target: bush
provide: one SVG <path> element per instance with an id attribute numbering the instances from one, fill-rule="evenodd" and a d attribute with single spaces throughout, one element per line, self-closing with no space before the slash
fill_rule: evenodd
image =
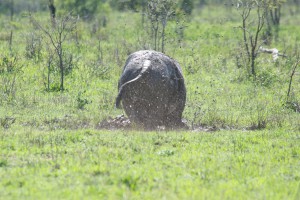
<path id="1" fill-rule="evenodd" d="M 181 5 L 181 9 L 183 10 L 185 14 L 191 15 L 192 11 L 194 7 L 194 5 L 193 0 L 183 0 Z"/>

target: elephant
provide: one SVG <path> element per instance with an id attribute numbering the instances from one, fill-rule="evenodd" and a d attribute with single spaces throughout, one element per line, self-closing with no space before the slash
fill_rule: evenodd
<path id="1" fill-rule="evenodd" d="M 182 128 L 186 126 L 182 121 L 182 114 L 184 110 L 186 99 L 186 89 L 182 70 L 178 62 L 164 54 L 163 53 L 151 50 L 143 50 L 132 53 L 127 59 L 118 83 L 118 93 L 115 104 L 116 108 L 121 108 L 121 101 L 124 110 L 130 121 L 146 129 L 153 129 L 164 126 L 166 128 Z"/>

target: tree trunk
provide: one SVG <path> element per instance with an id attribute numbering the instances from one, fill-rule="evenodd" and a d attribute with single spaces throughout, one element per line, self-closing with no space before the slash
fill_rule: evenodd
<path id="1" fill-rule="evenodd" d="M 299 63 L 300 63 L 300 62 L 299 58 L 295 64 L 294 64 L 291 75 L 290 74 L 289 86 L 288 87 L 287 98 L 286 102 L 290 101 L 289 100 L 291 88 L 294 75 L 295 75 L 296 69 L 297 68 Z"/>
<path id="2" fill-rule="evenodd" d="M 158 44 L 157 46 L 158 42 L 157 43 L 158 35 L 158 31 L 159 25 L 158 27 L 158 23 L 156 20 L 156 24 L 154 28 L 154 50 L 158 51 L 156 50 L 158 50 Z"/>
<path id="3" fill-rule="evenodd" d="M 256 77 L 255 62 L 255 54 L 256 53 L 252 52 L 251 59 L 251 74 L 255 79 Z"/>
<path id="4" fill-rule="evenodd" d="M 64 71 L 62 57 L 61 55 L 59 59 L 60 61 L 60 68 L 61 80 L 60 87 L 60 91 L 64 91 Z"/>
<path id="5" fill-rule="evenodd" d="M 49 54 L 47 70 L 48 70 L 47 73 L 47 90 L 49 93 L 50 89 L 50 81 L 51 67 L 53 56 Z"/>
<path id="6" fill-rule="evenodd" d="M 167 19 L 163 19 L 162 22 L 162 36 L 161 34 L 162 39 L 161 48 L 161 52 L 164 53 L 165 39 L 165 30 L 167 22 Z"/>
<path id="7" fill-rule="evenodd" d="M 145 20 L 146 8 L 146 0 L 142 0 L 142 14 L 141 12 L 142 18 L 142 26 L 144 27 Z"/>
<path id="8" fill-rule="evenodd" d="M 62 52 L 60 52 L 59 57 L 60 72 L 61 77 L 59 78 L 61 79 L 60 82 L 60 91 L 64 91 L 64 72 L 63 59 Z"/>
<path id="9" fill-rule="evenodd" d="M 64 70 L 63 55 L 63 50 L 61 42 L 60 43 L 57 47 L 57 51 L 59 59 L 59 63 L 60 75 L 60 91 L 64 91 Z M 61 35 L 60 34 L 60 38 L 59 40 L 61 41 Z"/>
<path id="10" fill-rule="evenodd" d="M 10 3 L 10 19 L 11 23 L 13 21 L 14 11 L 14 0 L 11 0 Z M 11 29 L 9 41 L 9 47 L 10 51 L 12 50 L 12 46 L 13 34 L 13 27 L 11 27 Z"/>
<path id="11" fill-rule="evenodd" d="M 54 5 L 54 0 L 49 0 L 49 4 L 48 5 L 50 13 L 50 16 L 53 27 L 55 27 L 55 21 L 56 13 L 56 9 Z"/>

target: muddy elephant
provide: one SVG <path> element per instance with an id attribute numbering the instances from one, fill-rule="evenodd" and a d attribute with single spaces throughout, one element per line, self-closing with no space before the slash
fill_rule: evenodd
<path id="1" fill-rule="evenodd" d="M 182 113 L 184 109 L 186 100 L 186 89 L 182 72 L 179 64 L 173 59 L 160 52 L 147 50 L 143 50 L 131 54 L 126 61 L 122 74 L 118 83 L 118 95 L 116 99 L 116 107 L 120 108 L 121 101 L 126 114 L 132 122 L 147 129 L 154 129 L 160 126 L 164 126 L 167 128 L 176 128 L 185 127 L 185 125 L 182 121 Z"/>

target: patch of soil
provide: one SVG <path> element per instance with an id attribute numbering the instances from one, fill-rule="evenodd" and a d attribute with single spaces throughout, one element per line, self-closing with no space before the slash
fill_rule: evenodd
<path id="1" fill-rule="evenodd" d="M 98 124 L 96 125 L 96 129 L 107 129 L 111 130 L 122 129 L 130 129 L 131 127 L 131 123 L 129 119 L 123 115 L 118 115 L 118 116 L 114 118 L 110 117 L 109 118 L 102 121 Z"/>
<path id="2" fill-rule="evenodd" d="M 110 117 L 104 120 L 97 124 L 95 128 L 98 129 L 118 130 L 119 129 L 123 130 L 126 129 L 134 129 L 133 125 L 132 124 L 128 118 L 123 115 L 118 115 L 118 116 L 114 118 Z M 187 120 L 183 119 L 183 122 L 184 126 L 180 129 L 177 130 L 190 130 L 196 132 L 213 132 L 221 130 L 221 129 L 216 126 L 198 125 L 193 127 L 193 128 L 188 126 L 187 124 L 188 124 Z M 157 127 L 157 129 L 155 130 L 162 131 L 166 130 L 167 129 L 163 126 L 164 127 Z"/>
<path id="3" fill-rule="evenodd" d="M 89 119 L 77 119 L 69 115 L 65 115 L 64 117 L 59 118 L 55 118 L 42 121 L 34 121 L 36 120 L 24 122 L 22 125 L 25 126 L 37 127 L 41 130 L 47 130 L 68 129 L 75 130 L 80 129 L 93 128 L 99 130 L 103 129 L 108 130 L 146 130 L 130 122 L 129 118 L 123 115 L 119 115 L 115 117 L 109 117 L 96 124 L 96 125 L 90 122 Z M 237 130 L 240 128 L 221 125 L 216 125 L 198 124 L 189 126 L 190 122 L 185 119 L 182 119 L 182 126 L 178 127 L 171 128 L 167 128 L 164 126 L 159 126 L 154 129 L 150 129 L 153 131 L 192 131 L 196 133 L 199 132 L 216 132 L 222 130 Z M 15 123 L 15 118 L 9 118 L 1 119 L 0 117 L 0 125 L 5 128 L 9 128 L 11 124 Z M 244 128 L 241 130 L 255 130 L 264 128 L 264 124 L 260 124 L 257 126 L 254 125 L 249 127 Z"/>
<path id="4" fill-rule="evenodd" d="M 195 132 L 211 132 L 220 131 L 221 129 L 216 126 L 206 126 L 203 125 L 199 126 L 194 126 L 196 127 L 189 129 Z"/>

